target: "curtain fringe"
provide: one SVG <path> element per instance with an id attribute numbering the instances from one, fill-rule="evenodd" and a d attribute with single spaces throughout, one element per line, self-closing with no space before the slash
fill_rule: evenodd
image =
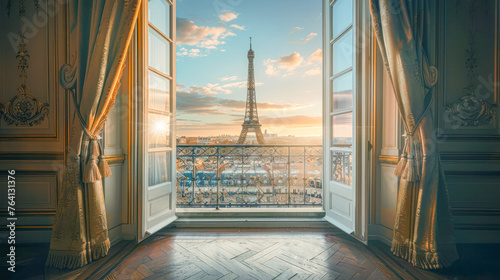
<path id="1" fill-rule="evenodd" d="M 87 252 L 86 250 L 79 252 L 74 251 L 58 250 L 50 250 L 48 256 L 46 263 L 46 266 L 55 268 L 60 269 L 74 269 L 82 267 L 88 264 L 87 257 Z M 94 245 L 91 247 L 92 255 L 92 260 L 96 260 L 101 258 L 107 256 L 109 250 L 111 246 L 108 238 L 105 241 L 99 244 Z"/>
<path id="2" fill-rule="evenodd" d="M 78 252 L 72 251 L 50 250 L 48 256 L 46 263 L 46 266 L 55 268 L 60 269 L 75 269 L 83 266 L 87 264 L 87 251 Z"/>
<path id="3" fill-rule="evenodd" d="M 415 248 L 411 248 L 406 244 L 393 240 L 391 250 L 395 256 L 399 257 L 409 262 L 414 266 L 419 267 L 425 269 L 439 269 L 448 267 L 452 265 L 454 261 L 458 259 L 455 249 L 454 245 L 451 244 L 448 246 L 445 244 L 440 245 L 441 251 L 439 252 L 432 252 L 420 250 Z"/>
<path id="4" fill-rule="evenodd" d="M 109 239 L 106 239 L 105 241 L 99 244 L 94 245 L 91 247 L 92 253 L 92 259 L 95 260 L 106 256 L 107 255 L 110 248 L 111 247 Z"/>

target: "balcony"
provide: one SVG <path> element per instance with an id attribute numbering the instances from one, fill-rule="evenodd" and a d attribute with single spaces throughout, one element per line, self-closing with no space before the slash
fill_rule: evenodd
<path id="1" fill-rule="evenodd" d="M 321 180 L 322 166 L 322 145 L 177 145 L 177 185 L 177 208 L 236 208 L 321 207 L 322 203 L 322 184 Z"/>

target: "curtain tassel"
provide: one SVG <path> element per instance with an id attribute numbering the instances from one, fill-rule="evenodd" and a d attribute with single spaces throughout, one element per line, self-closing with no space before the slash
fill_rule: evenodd
<path id="1" fill-rule="evenodd" d="M 407 157 L 407 163 L 402 175 L 402 178 L 408 181 L 409 182 L 415 182 L 419 180 L 420 180 L 419 175 L 417 168 L 416 157 L 415 159 L 416 154 L 414 142 L 413 137 L 413 135 L 409 135 L 407 139 L 409 147 L 409 153 Z"/>
<path id="2" fill-rule="evenodd" d="M 97 140 L 92 138 L 91 143 L 91 154 L 89 159 L 86 165 L 85 164 L 83 179 L 82 181 L 85 183 L 93 183 L 97 181 L 101 180 L 101 173 L 98 166 L 97 161 L 99 154 L 99 144 Z"/>
<path id="3" fill-rule="evenodd" d="M 407 156 L 407 151 L 409 139 L 407 135 L 405 142 L 405 145 L 403 149 L 403 152 L 397 165 L 394 173 L 396 177 L 397 176 L 400 177 L 402 176 L 407 164 L 408 154 Z"/>
<path id="4" fill-rule="evenodd" d="M 99 157 L 99 163 L 98 165 L 100 173 L 102 177 L 102 178 L 106 178 L 110 177 L 112 173 L 111 172 L 109 165 L 103 155 L 102 155 L 100 156 Z"/>
<path id="5" fill-rule="evenodd" d="M 111 172 L 109 165 L 107 162 L 107 160 L 105 159 L 103 150 L 99 142 L 99 149 L 100 153 L 99 160 L 99 168 L 102 178 L 106 178 L 110 177 L 112 173 Z"/>

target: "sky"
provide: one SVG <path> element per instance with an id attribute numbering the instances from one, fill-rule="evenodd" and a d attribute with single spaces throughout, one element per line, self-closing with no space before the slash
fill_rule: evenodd
<path id="1" fill-rule="evenodd" d="M 177 136 L 212 136 L 225 134 L 236 135 L 240 133 L 243 120 L 246 101 L 247 88 L 249 37 L 252 37 L 252 47 L 255 53 L 254 61 L 258 112 L 263 132 L 300 136 L 321 135 L 322 95 L 322 49 L 321 1 L 284 0 L 177 0 Z"/>

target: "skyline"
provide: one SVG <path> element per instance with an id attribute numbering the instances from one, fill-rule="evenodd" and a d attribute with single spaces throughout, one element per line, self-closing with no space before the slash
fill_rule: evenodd
<path id="1" fill-rule="evenodd" d="M 288 1 L 286 5 L 277 1 L 270 3 L 263 1 L 243 1 L 237 6 L 218 6 L 213 2 L 194 0 L 178 0 L 177 18 L 177 134 L 187 136 L 207 136 L 215 134 L 239 134 L 245 111 L 248 67 L 247 53 L 249 48 L 249 37 L 252 37 L 252 47 L 255 52 L 255 74 L 257 103 L 262 129 L 272 133 L 302 136 L 322 134 L 321 108 L 322 104 L 321 49 L 321 3 L 305 3 L 301 1 Z"/>

